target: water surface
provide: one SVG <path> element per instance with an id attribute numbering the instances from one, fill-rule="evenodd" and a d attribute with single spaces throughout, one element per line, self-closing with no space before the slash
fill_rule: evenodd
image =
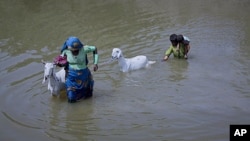
<path id="1" fill-rule="evenodd" d="M 0 140 L 31 140 L 71 141 L 98 140 L 104 141 L 151 140 L 167 140 L 172 141 L 187 140 L 198 141 L 202 140 L 211 141 L 229 141 L 229 124 L 249 124 L 250 108 L 250 65 L 249 61 L 250 45 L 250 19 L 248 15 L 250 11 L 250 2 L 246 0 L 238 1 L 231 0 L 187 1 L 176 0 L 170 1 L 161 0 L 153 1 L 149 0 L 123 1 L 110 0 L 106 1 L 97 0 L 73 1 L 57 1 L 1 0 L 0 5 L 0 90 Z M 100 60 L 98 72 L 93 72 L 95 83 L 94 96 L 90 99 L 84 100 L 74 104 L 67 103 L 66 93 L 62 92 L 60 97 L 52 97 L 46 85 L 42 85 L 43 73 L 43 66 L 40 60 L 51 61 L 59 54 L 61 46 L 68 36 L 77 36 L 86 44 L 98 46 Z M 147 56 L 151 60 L 158 61 L 151 68 L 125 73 L 120 72 L 117 62 L 106 64 L 110 58 L 113 47 L 121 48 L 125 57 L 131 57 L 142 54 Z M 166 62 L 161 62 L 165 51 L 170 46 L 169 37 L 173 33 L 187 35 L 191 40 L 191 48 L 188 60 L 179 60 L 172 57 Z M 89 57 L 90 61 L 89 68 L 93 69 L 91 53 Z"/>

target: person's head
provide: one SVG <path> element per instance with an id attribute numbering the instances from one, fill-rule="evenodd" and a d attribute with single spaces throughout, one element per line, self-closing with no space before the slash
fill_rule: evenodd
<path id="1" fill-rule="evenodd" d="M 170 36 L 170 40 L 173 46 L 177 46 L 178 42 L 177 41 L 177 35 L 175 34 L 171 34 Z"/>
<path id="2" fill-rule="evenodd" d="M 79 43 L 78 42 L 74 42 L 71 46 L 68 46 L 68 48 L 72 53 L 74 55 L 78 55 L 79 51 L 79 50 L 81 47 Z"/>
<path id="3" fill-rule="evenodd" d="M 79 43 L 78 42 L 74 42 L 74 43 L 71 44 L 73 45 L 69 45 L 68 48 L 69 50 L 74 51 L 79 50 L 81 47 Z"/>
<path id="4" fill-rule="evenodd" d="M 177 35 L 177 42 L 179 43 L 183 43 L 184 39 L 183 35 L 179 34 L 181 35 Z"/>
<path id="5" fill-rule="evenodd" d="M 80 40 L 76 37 L 69 37 L 66 42 L 67 43 L 65 43 L 67 47 L 73 54 L 73 55 L 77 55 L 79 51 L 83 46 L 83 45 Z"/>
<path id="6" fill-rule="evenodd" d="M 78 48 L 78 50 L 84 46 L 84 45 L 77 37 L 71 36 L 68 38 L 67 39 L 63 45 L 62 45 L 61 49 L 61 53 L 66 49 L 73 50 L 77 50 Z"/>

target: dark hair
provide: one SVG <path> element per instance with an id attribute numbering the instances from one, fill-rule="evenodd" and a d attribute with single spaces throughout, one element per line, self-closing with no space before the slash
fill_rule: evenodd
<path id="1" fill-rule="evenodd" d="M 183 42 L 184 45 L 188 45 L 189 43 L 189 41 L 185 40 Z"/>
<path id="2" fill-rule="evenodd" d="M 170 41 L 172 42 L 176 42 L 177 40 L 177 35 L 175 34 L 171 34 L 170 37 Z"/>
<path id="3" fill-rule="evenodd" d="M 177 42 L 183 42 L 184 40 L 184 39 L 183 35 L 179 34 L 181 35 L 177 35 Z"/>

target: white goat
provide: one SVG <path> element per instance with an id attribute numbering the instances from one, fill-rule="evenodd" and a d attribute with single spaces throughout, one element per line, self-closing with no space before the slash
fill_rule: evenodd
<path id="1" fill-rule="evenodd" d="M 126 72 L 130 71 L 131 70 L 135 70 L 143 68 L 145 68 L 149 67 L 149 65 L 153 64 L 157 61 L 148 61 L 147 57 L 142 55 L 136 56 L 132 58 L 124 58 L 122 53 L 121 49 L 117 48 L 113 48 L 112 53 L 111 55 L 113 60 L 118 60 L 118 63 L 121 68 L 121 71 Z"/>
<path id="2" fill-rule="evenodd" d="M 44 84 L 48 78 L 48 90 L 50 90 L 50 91 L 53 96 L 57 96 L 59 95 L 61 90 L 64 88 L 65 88 L 65 70 L 63 68 L 58 72 L 56 72 L 56 65 L 55 65 L 52 63 L 50 63 L 42 61 L 44 65 L 44 78 L 42 83 Z"/>

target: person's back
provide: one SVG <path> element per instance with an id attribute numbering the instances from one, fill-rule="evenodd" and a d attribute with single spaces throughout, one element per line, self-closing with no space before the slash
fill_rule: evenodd
<path id="1" fill-rule="evenodd" d="M 180 34 L 181 35 L 177 35 L 177 39 L 178 45 L 176 45 L 180 47 L 178 48 L 183 48 L 184 52 L 184 58 L 187 59 L 188 59 L 187 53 L 188 53 L 190 49 L 190 44 L 189 46 L 190 41 L 191 40 L 187 37 Z"/>

